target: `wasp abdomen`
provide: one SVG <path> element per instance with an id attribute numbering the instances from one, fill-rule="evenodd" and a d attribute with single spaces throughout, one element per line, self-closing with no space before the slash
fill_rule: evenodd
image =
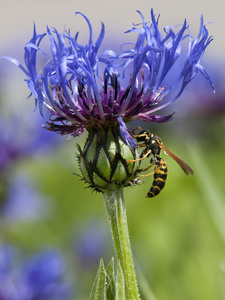
<path id="1" fill-rule="evenodd" d="M 154 179 L 151 187 L 146 196 L 147 198 L 151 198 L 159 194 L 163 188 L 164 188 L 167 177 L 167 171 L 168 171 L 166 163 L 164 159 L 160 158 L 158 158 L 158 159 L 155 163 L 154 175 Z"/>

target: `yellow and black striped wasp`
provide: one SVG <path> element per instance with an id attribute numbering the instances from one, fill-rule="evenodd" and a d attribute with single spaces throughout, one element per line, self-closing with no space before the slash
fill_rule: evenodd
<path id="1" fill-rule="evenodd" d="M 142 172 L 146 171 L 154 165 L 154 172 L 144 175 L 138 175 L 138 177 L 146 177 L 152 175 L 154 175 L 153 183 L 146 196 L 148 198 L 154 197 L 159 194 L 164 187 L 166 182 L 168 169 L 167 170 L 167 165 L 164 159 L 160 157 L 161 151 L 162 150 L 176 161 L 182 169 L 186 175 L 192 174 L 193 176 L 194 171 L 181 159 L 166 148 L 163 144 L 160 138 L 156 134 L 151 133 L 147 130 L 143 130 L 139 127 L 131 131 L 130 134 L 136 139 L 138 143 L 138 147 L 145 147 L 141 154 L 139 159 L 126 161 L 128 162 L 141 161 L 147 157 L 152 156 L 150 161 L 151 165 L 145 169 L 142 170 Z M 138 134 L 134 134 L 136 129 L 142 130 Z"/>

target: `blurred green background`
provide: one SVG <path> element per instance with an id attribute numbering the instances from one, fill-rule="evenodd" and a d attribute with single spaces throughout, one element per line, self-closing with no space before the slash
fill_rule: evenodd
<path id="1" fill-rule="evenodd" d="M 184 92 L 182 97 L 170 108 L 170 112 L 175 109 L 177 113 L 170 124 L 148 125 L 141 123 L 129 124 L 130 127 L 141 126 L 159 135 L 167 148 L 187 162 L 195 172 L 194 176 L 187 177 L 171 157 L 163 155 L 168 164 L 168 179 L 164 190 L 156 197 L 152 199 L 144 198 L 153 181 L 151 177 L 146 178 L 143 184 L 134 188 L 125 188 L 125 197 L 131 242 L 135 261 L 142 271 L 157 300 L 198 300 L 225 299 L 225 158 L 225 106 L 224 67 L 225 61 L 221 27 L 224 23 L 219 12 L 224 11 L 218 1 L 203 1 L 196 10 L 195 2 L 173 1 L 169 3 L 164 1 L 144 1 L 138 5 L 134 2 L 125 1 L 119 8 L 119 1 L 108 2 L 99 0 L 94 2 L 54 1 L 1 1 L 0 26 L 1 42 L 0 56 L 10 55 L 22 61 L 23 47 L 30 37 L 32 30 L 32 21 L 35 21 L 39 32 L 45 31 L 45 25 L 54 26 L 60 30 L 66 24 L 74 33 L 78 30 L 82 31 L 84 23 L 77 29 L 78 20 L 74 16 L 74 11 L 81 11 L 89 17 L 95 30 L 99 33 L 100 21 L 104 22 L 108 31 L 106 48 L 113 44 L 119 45 L 123 40 L 123 32 L 131 27 L 133 22 L 139 20 L 134 10 L 138 9 L 145 13 L 147 18 L 151 7 L 161 15 L 160 22 L 161 26 L 182 23 L 185 16 L 197 32 L 200 14 L 202 11 L 206 21 L 216 21 L 208 26 L 210 33 L 218 35 L 212 44 L 203 63 L 214 79 L 216 91 L 215 96 L 201 78 Z M 72 299 L 88 299 L 91 288 L 100 258 L 103 257 L 106 265 L 114 254 L 101 194 L 92 193 L 74 173 L 79 173 L 76 158 L 76 143 L 83 144 L 86 138 L 84 133 L 81 138 L 66 141 L 66 137 L 57 137 L 57 141 L 49 141 L 50 147 L 27 155 L 21 155 L 2 171 L 1 194 L 1 209 L 8 198 L 10 182 L 25 175 L 44 200 L 44 208 L 39 216 L 26 218 L 8 218 L 2 208 L 1 215 L 0 243 L 10 243 L 20 249 L 24 255 L 37 252 L 45 248 L 58 247 L 66 257 L 66 274 L 74 290 Z M 24 120 L 30 115 L 27 126 L 32 128 L 34 106 L 33 100 L 23 100 L 28 94 L 23 78 L 23 74 L 9 63 L 3 62 L 0 68 L 0 77 L 1 117 L 5 117 L 4 127 L 18 119 Z M 31 129 L 20 141 L 26 144 L 32 133 Z M 40 126 L 44 121 L 39 119 L 35 126 Z M 13 135 L 8 137 L 8 141 L 16 139 Z M 24 206 L 24 212 L 30 206 Z M 12 126 L 16 130 L 21 127 Z"/>

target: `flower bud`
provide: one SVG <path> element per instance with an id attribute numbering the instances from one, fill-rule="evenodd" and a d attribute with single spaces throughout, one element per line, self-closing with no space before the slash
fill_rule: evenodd
<path id="1" fill-rule="evenodd" d="M 125 143 L 121 136 L 119 128 L 115 127 L 107 127 L 105 128 L 91 128 L 83 150 L 78 145 L 79 153 L 78 158 L 79 164 L 84 180 L 88 183 L 90 187 L 97 191 L 103 192 L 106 189 L 115 189 L 115 188 L 128 186 L 136 183 L 135 177 L 136 177 L 138 170 L 139 162 L 127 162 L 127 160 L 134 160 L 138 158 L 137 149 Z"/>

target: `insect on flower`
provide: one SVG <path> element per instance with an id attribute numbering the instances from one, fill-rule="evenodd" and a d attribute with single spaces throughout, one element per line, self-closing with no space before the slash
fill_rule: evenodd
<path id="1" fill-rule="evenodd" d="M 155 165 L 154 172 L 144 175 L 138 175 L 138 177 L 146 177 L 154 174 L 154 179 L 151 187 L 146 196 L 146 197 L 150 198 L 155 196 L 159 194 L 162 189 L 164 188 L 167 177 L 167 173 L 168 171 L 167 166 L 165 160 L 160 157 L 161 151 L 162 150 L 176 161 L 182 169 L 186 175 L 192 174 L 193 176 L 194 172 L 190 166 L 186 164 L 183 160 L 174 154 L 164 146 L 160 138 L 156 135 L 151 133 L 147 130 L 143 130 L 139 127 L 130 132 L 133 137 L 136 138 L 137 142 L 143 142 L 139 144 L 138 143 L 138 147 L 145 147 L 141 154 L 139 159 L 133 160 L 127 162 L 138 161 L 142 161 L 147 157 L 152 156 L 150 161 L 151 165 L 146 168 L 142 170 L 142 172 L 146 171 Z M 141 130 L 139 134 L 133 134 L 136 129 L 140 129 Z"/>
<path id="2" fill-rule="evenodd" d="M 159 22 L 151 9 L 151 22 L 147 22 L 142 13 L 138 11 L 142 21 L 126 32 L 138 34 L 135 42 L 125 43 L 118 54 L 110 49 L 99 54 L 105 33 L 105 27 L 102 22 L 100 33 L 96 41 L 93 41 L 93 29 L 88 18 L 81 13 L 75 13 L 84 17 L 89 29 L 89 38 L 87 44 L 82 44 L 78 41 L 79 34 L 72 35 L 70 31 L 65 30 L 61 34 L 54 28 L 47 28 L 47 32 L 43 34 L 37 34 L 35 24 L 32 38 L 25 46 L 25 67 L 14 58 L 4 56 L 0 59 L 9 60 L 21 69 L 27 77 L 25 81 L 33 96 L 42 116 L 47 108 L 51 115 L 43 127 L 62 135 L 79 136 L 85 131 L 89 133 L 84 149 L 78 148 L 78 160 L 83 179 L 96 191 L 102 191 L 126 186 L 139 181 L 135 179 L 138 172 L 137 153 L 137 148 L 133 138 L 129 133 L 126 123 L 133 120 L 162 123 L 172 120 L 174 112 L 164 115 L 158 115 L 158 112 L 172 103 L 180 97 L 188 83 L 192 81 L 198 72 L 202 74 L 209 83 L 214 91 L 214 87 L 210 76 L 201 64 L 201 60 L 206 49 L 213 39 L 209 34 L 201 16 L 200 27 L 197 39 L 193 39 L 186 21 L 179 26 L 165 26 L 163 34 L 160 33 Z M 41 42 L 47 35 L 50 41 L 51 57 L 39 72 L 37 66 L 37 53 L 45 54 L 41 48 Z M 185 59 L 175 77 L 172 68 L 185 50 Z M 184 40 L 188 42 L 188 50 L 183 47 Z M 166 84 L 166 78 L 170 78 L 170 83 Z M 129 44 L 129 49 L 125 48 Z"/>

